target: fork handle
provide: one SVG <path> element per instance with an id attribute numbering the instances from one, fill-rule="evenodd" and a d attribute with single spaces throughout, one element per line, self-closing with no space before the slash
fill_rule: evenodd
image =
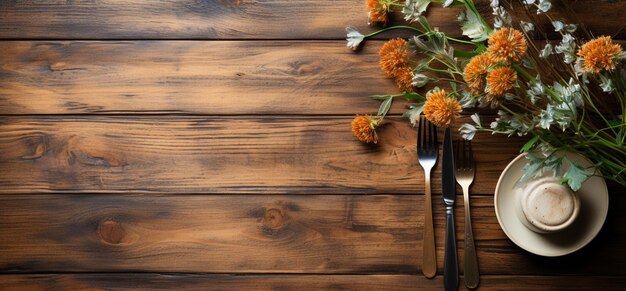
<path id="1" fill-rule="evenodd" d="M 464 276 L 465 286 L 471 289 L 476 288 L 479 284 L 479 271 L 475 246 L 472 229 L 470 210 L 468 189 L 463 188 L 464 196 L 467 197 L 464 202 L 465 202 L 465 225 L 464 254 Z"/>
<path id="2" fill-rule="evenodd" d="M 422 269 L 423 275 L 427 278 L 431 278 L 435 277 L 437 269 L 436 253 L 433 227 L 432 204 L 430 181 L 430 171 L 426 172 L 425 185 L 425 204 L 424 202 L 425 210 L 423 236 L 423 244 Z"/>
<path id="3" fill-rule="evenodd" d="M 444 287 L 446 291 L 457 290 L 458 286 L 458 268 L 457 255 L 455 235 L 454 218 L 453 209 L 453 205 L 446 205 L 446 239 L 445 243 L 444 266 Z"/>

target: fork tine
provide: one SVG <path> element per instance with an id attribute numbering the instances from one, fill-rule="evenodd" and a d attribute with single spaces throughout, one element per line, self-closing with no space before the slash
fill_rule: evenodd
<path id="1" fill-rule="evenodd" d="M 422 126 L 423 126 L 422 116 L 421 118 L 420 116 L 418 125 L 417 140 L 417 145 L 418 149 L 422 147 L 423 137 L 422 139 L 423 130 Z"/>
<path id="2" fill-rule="evenodd" d="M 458 140 L 456 142 L 456 147 L 454 150 L 454 167 L 457 169 L 461 169 L 463 166 L 463 160 L 461 157 L 461 150 L 463 145 L 462 141 Z"/>
<path id="3" fill-rule="evenodd" d="M 475 164 L 475 162 L 473 156 L 472 145 L 471 141 L 467 141 L 468 148 L 469 162 L 470 163 L 468 167 L 469 168 L 473 168 Z"/>
<path id="4" fill-rule="evenodd" d="M 432 123 L 430 124 L 432 132 L 431 139 L 431 141 L 432 149 L 437 150 L 438 150 L 437 145 L 438 145 L 437 136 L 437 127 L 433 124 Z"/>
<path id="5" fill-rule="evenodd" d="M 460 147 L 459 152 L 459 156 L 458 160 L 460 160 L 460 165 L 457 167 L 460 169 L 465 169 L 467 165 L 466 155 L 465 144 L 463 141 L 460 141 L 459 145 Z"/>

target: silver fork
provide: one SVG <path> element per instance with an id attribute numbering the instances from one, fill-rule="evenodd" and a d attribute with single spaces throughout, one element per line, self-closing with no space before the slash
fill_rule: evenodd
<path id="1" fill-rule="evenodd" d="M 464 254 L 464 271 L 465 269 L 464 277 L 466 288 L 476 288 L 479 283 L 479 272 L 476 252 L 471 223 L 469 192 L 469 188 L 474 179 L 475 173 L 475 164 L 472 152 L 471 141 L 459 141 L 457 144 L 455 157 L 456 177 L 457 183 L 461 186 L 463 190 L 465 210 L 465 225 Z"/>
<path id="2" fill-rule="evenodd" d="M 425 212 L 423 236 L 423 255 L 422 270 L 425 277 L 432 278 L 436 275 L 437 267 L 436 262 L 436 254 L 433 225 L 431 196 L 430 175 L 432 169 L 436 163 L 438 154 L 437 129 L 434 125 L 429 122 L 426 118 L 422 117 L 419 121 L 417 140 L 417 147 L 418 161 L 424 171 L 425 181 Z"/>

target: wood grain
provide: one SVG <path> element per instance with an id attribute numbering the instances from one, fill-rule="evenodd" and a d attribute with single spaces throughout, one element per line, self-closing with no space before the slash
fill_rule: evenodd
<path id="1" fill-rule="evenodd" d="M 0 43 L 0 108 L 0 114 L 109 114 L 113 113 L 238 114 L 351 114 L 376 111 L 380 103 L 368 97 L 375 94 L 399 93 L 392 80 L 388 79 L 378 67 L 378 50 L 383 42 L 371 42 L 362 52 L 354 53 L 341 41 L 321 42 L 317 41 L 307 42 L 156 41 L 92 42 L 7 41 Z M 393 112 L 403 112 L 400 103 Z"/>
<path id="2" fill-rule="evenodd" d="M 79 272 L 138 272 L 284 273 L 361 274 L 412 274 L 421 276 L 420 258 L 424 195 L 257 195 L 251 196 L 235 195 L 4 195 L 0 197 L 0 273 Z M 503 233 L 494 215 L 493 198 L 488 196 L 474 196 L 471 201 L 475 236 L 481 274 L 535 275 L 626 275 L 625 249 L 626 231 L 621 225 L 626 221 L 626 197 L 615 195 L 612 199 L 611 210 L 603 231 L 589 246 L 574 254 L 558 258 L 545 258 L 532 255 L 515 246 Z M 443 265 L 445 218 L 442 204 L 434 201 L 434 213 L 439 275 Z M 457 208 L 457 239 L 463 239 L 463 199 L 459 196 Z M 459 266 L 463 273 L 463 244 L 459 241 Z"/>
<path id="3" fill-rule="evenodd" d="M 210 193 L 253 194 L 257 193 L 314 194 L 357 194 L 372 193 L 411 194 L 424 193 L 423 173 L 417 164 L 416 147 L 416 132 L 407 121 L 393 118 L 379 128 L 381 142 L 378 146 L 363 145 L 350 132 L 351 117 L 274 117 L 270 116 L 248 117 L 178 117 L 68 116 L 54 117 L 0 117 L 0 193 L 66 192 L 83 193 Z M 478 172 L 473 189 L 474 193 L 492 194 L 501 171 L 517 155 L 516 151 L 525 140 L 486 135 L 477 139 L 474 144 Z M 441 177 L 439 165 L 433 171 L 433 193 L 440 193 Z M 461 122 L 470 122 L 466 116 Z"/>
<path id="4" fill-rule="evenodd" d="M 257 41 L 214 41 L 208 42 L 186 41 L 6 41 L 0 43 L 0 103 L 0 115 L 31 114 L 157 114 L 266 115 L 270 114 L 339 115 L 352 115 L 356 113 L 375 113 L 381 103 L 368 97 L 377 94 L 397 94 L 400 92 L 378 67 L 378 50 L 383 42 L 373 40 L 360 52 L 354 53 L 346 48 L 343 41 L 279 42 Z M 406 111 L 407 102 L 399 99 L 391 110 L 392 115 Z M 437 83 L 418 91 L 424 94 Z"/>
<path id="5" fill-rule="evenodd" d="M 345 38 L 344 26 L 356 26 L 366 33 L 377 28 L 367 28 L 367 12 L 363 0 L 312 1 L 304 0 L 271 0 L 267 1 L 245 0 L 186 0 L 180 1 L 116 0 L 92 1 L 83 0 L 79 1 L 49 1 L 44 2 L 21 1 L 0 1 L 0 38 L 25 39 L 43 38 L 48 39 L 341 39 Z M 587 26 L 597 34 L 624 36 L 623 12 L 626 7 L 626 1 L 568 1 L 579 16 L 584 19 Z M 455 36 L 460 35 L 460 30 L 455 18 L 460 9 L 454 8 L 443 9 L 438 5 L 431 5 L 428 16 L 432 26 Z M 562 18 L 564 9 L 561 1 L 552 1 L 554 5 L 551 16 L 555 19 Z M 477 5 L 487 18 L 491 13 L 488 0 L 478 0 Z M 400 23 L 403 17 L 398 13 L 392 16 L 392 23 Z M 544 27 L 549 28 L 549 21 L 542 17 Z"/>
<path id="6" fill-rule="evenodd" d="M 440 289 L 443 284 L 442 275 L 430 280 L 418 275 L 235 275 L 191 274 L 54 274 L 45 275 L 6 275 L 0 276 L 0 288 L 7 291 L 36 290 L 112 290 L 226 290 L 386 290 L 433 290 Z M 543 276 L 482 276 L 480 290 L 573 290 L 577 291 L 598 290 L 598 286 L 604 286 L 604 290 L 619 290 L 626 284 L 626 280 L 623 276 L 571 277 Z M 468 290 L 461 286 L 459 290 Z"/>

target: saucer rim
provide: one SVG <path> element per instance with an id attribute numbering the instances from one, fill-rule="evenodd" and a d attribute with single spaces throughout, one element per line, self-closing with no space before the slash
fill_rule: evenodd
<path id="1" fill-rule="evenodd" d="M 605 224 L 608 213 L 610 200 L 606 181 L 603 177 L 599 177 L 603 186 L 605 196 L 607 201 L 606 208 L 603 212 L 602 222 L 601 226 L 595 229 L 589 228 L 588 238 L 580 243 L 579 245 L 574 248 L 565 250 L 557 248 L 555 248 L 556 252 L 543 252 L 540 250 L 533 250 L 526 246 L 507 231 L 500 214 L 497 203 L 501 185 L 509 172 L 511 167 L 517 163 L 521 159 L 525 158 L 525 153 L 521 153 L 508 164 L 502 172 L 496 185 L 494 196 L 494 206 L 498 222 L 505 235 L 516 245 L 526 251 L 533 254 L 546 257 L 559 257 L 573 253 L 581 249 L 590 243 L 599 233 Z M 571 151 L 565 154 L 571 153 L 577 155 L 582 159 L 591 164 L 593 164 L 588 158 Z"/>

